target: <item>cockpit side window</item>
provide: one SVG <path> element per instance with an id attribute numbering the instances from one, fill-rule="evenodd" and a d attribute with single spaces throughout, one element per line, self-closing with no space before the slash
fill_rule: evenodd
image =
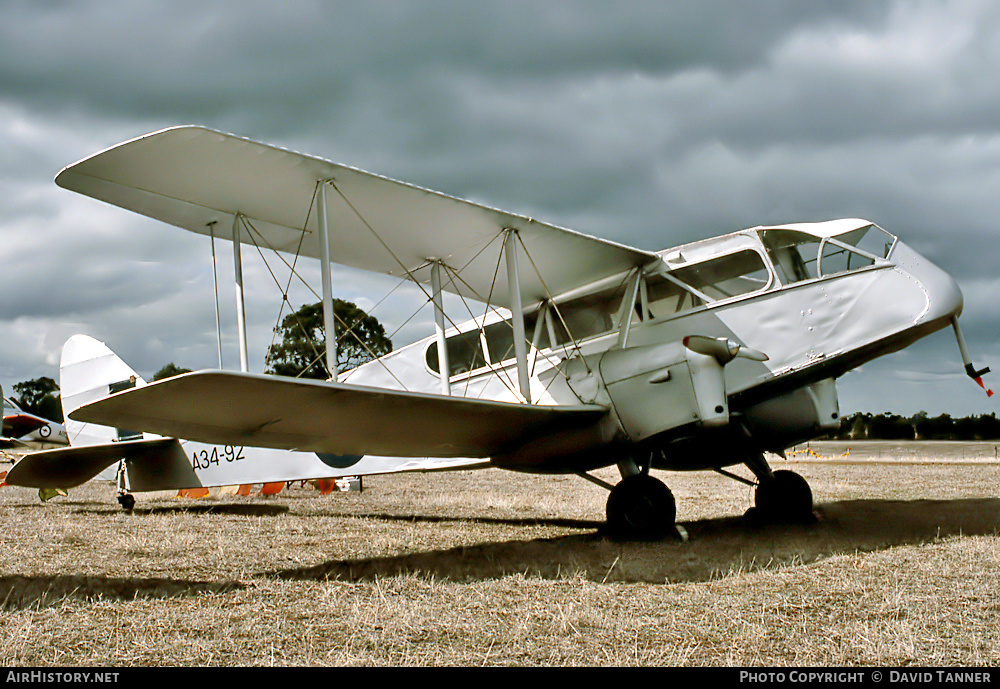
<path id="1" fill-rule="evenodd" d="M 838 242 L 829 239 L 823 241 L 819 269 L 820 275 L 824 276 L 836 273 L 850 271 L 874 265 L 875 261 L 873 257 L 854 251 Z"/>
<path id="2" fill-rule="evenodd" d="M 845 245 L 854 247 L 877 258 L 888 259 L 897 238 L 876 225 L 872 224 L 853 231 L 838 235 L 834 238 Z"/>
<path id="3" fill-rule="evenodd" d="M 818 237 L 802 232 L 786 230 L 766 230 L 761 233 L 761 238 L 778 273 L 779 278 L 783 285 L 819 277 L 818 257 L 820 242 Z"/>
<path id="4" fill-rule="evenodd" d="M 887 258 L 895 242 L 895 237 L 874 225 L 869 226 L 824 239 L 803 232 L 774 229 L 761 231 L 761 238 L 783 284 L 788 284 L 874 266 L 879 260 Z"/>

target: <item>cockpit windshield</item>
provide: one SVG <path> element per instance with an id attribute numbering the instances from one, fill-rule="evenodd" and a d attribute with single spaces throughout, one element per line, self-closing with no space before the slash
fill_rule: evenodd
<path id="1" fill-rule="evenodd" d="M 875 225 L 868 225 L 838 235 L 823 237 L 800 231 L 780 228 L 761 230 L 760 236 L 783 284 L 787 284 L 870 267 L 888 258 L 896 238 Z"/>

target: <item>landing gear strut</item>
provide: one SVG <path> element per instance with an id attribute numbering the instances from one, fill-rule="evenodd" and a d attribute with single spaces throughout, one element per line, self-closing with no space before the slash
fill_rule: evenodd
<path id="1" fill-rule="evenodd" d="M 134 508 L 135 500 L 134 496 L 129 491 L 127 485 L 127 468 L 124 460 L 121 460 L 117 472 L 117 478 L 118 494 L 117 499 L 121 507 L 127 511 L 131 511 Z"/>

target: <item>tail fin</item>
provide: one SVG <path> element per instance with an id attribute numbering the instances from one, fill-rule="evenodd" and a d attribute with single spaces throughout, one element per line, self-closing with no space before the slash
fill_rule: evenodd
<path id="1" fill-rule="evenodd" d="M 60 366 L 60 388 L 65 424 L 71 446 L 80 446 L 116 442 L 121 440 L 141 438 L 142 434 L 111 427 L 74 421 L 69 417 L 70 413 L 84 405 L 125 389 L 142 386 L 147 383 L 103 343 L 86 335 L 74 335 L 65 344 L 62 351 Z"/>

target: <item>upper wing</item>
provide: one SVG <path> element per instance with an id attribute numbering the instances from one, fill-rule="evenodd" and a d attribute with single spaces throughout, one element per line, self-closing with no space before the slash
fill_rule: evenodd
<path id="1" fill-rule="evenodd" d="M 656 260 L 656 255 L 438 193 L 317 158 L 199 127 L 186 126 L 163 130 L 120 144 L 63 169 L 56 178 L 57 185 L 207 236 L 213 223 L 216 237 L 231 238 L 235 214 L 246 216 L 258 237 L 243 235 L 242 240 L 316 258 L 320 256 L 314 198 L 318 181 L 332 181 L 326 196 L 332 260 L 340 264 L 391 275 L 410 274 L 421 283 L 429 280 L 428 259 L 439 260 L 462 275 L 461 281 L 447 281 L 443 289 L 483 302 L 492 292 L 491 303 L 510 307 L 505 289 L 491 290 L 493 283 L 506 284 L 506 267 L 495 252 L 482 250 L 507 229 L 516 229 L 532 263 L 544 280 L 528 265 L 519 270 L 523 304 L 545 299 Z"/>
<path id="2" fill-rule="evenodd" d="M 290 449 L 342 455 L 381 455 L 405 457 L 490 457 L 540 435 L 573 428 L 584 428 L 595 424 L 608 412 L 604 407 L 592 405 L 568 406 L 540 406 L 424 394 L 247 373 L 207 371 L 185 374 L 116 394 L 83 406 L 69 414 L 73 419 L 210 443 Z"/>

